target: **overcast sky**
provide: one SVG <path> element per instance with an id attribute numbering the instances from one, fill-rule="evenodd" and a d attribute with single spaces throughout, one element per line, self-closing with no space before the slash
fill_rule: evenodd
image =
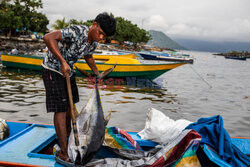
<path id="1" fill-rule="evenodd" d="M 136 24 L 141 28 L 148 30 L 152 29 L 162 31 L 167 35 L 171 37 L 194 39 L 210 41 L 223 41 L 246 42 L 250 42 L 250 0 L 123 0 L 125 1 L 117 0 L 42 0 L 44 4 L 42 12 L 50 19 L 50 25 L 54 23 L 56 19 L 61 19 L 65 17 L 67 22 L 71 19 L 84 20 L 94 19 L 97 14 L 104 11 L 113 13 L 115 17 L 120 16 L 131 21 Z"/>

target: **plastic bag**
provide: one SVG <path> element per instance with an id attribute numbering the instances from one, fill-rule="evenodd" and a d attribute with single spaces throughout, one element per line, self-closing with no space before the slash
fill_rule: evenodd
<path id="1" fill-rule="evenodd" d="M 137 134 L 144 140 L 149 140 L 162 144 L 168 142 L 172 139 L 174 139 L 177 135 L 181 133 L 183 129 L 191 123 L 193 123 L 189 121 L 184 119 L 180 119 L 175 121 L 171 119 L 163 113 L 156 109 L 152 108 L 148 111 L 145 126 L 145 128 Z"/>
<path id="2" fill-rule="evenodd" d="M 8 126 L 5 121 L 6 120 L 4 120 L 0 118 L 0 140 L 3 140 L 9 136 L 9 131 Z"/>

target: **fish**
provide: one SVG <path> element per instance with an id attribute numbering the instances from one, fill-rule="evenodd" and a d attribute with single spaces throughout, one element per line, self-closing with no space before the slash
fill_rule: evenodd
<path id="1" fill-rule="evenodd" d="M 76 119 L 77 133 L 78 131 L 79 146 L 75 145 L 74 131 L 72 130 L 69 137 L 68 146 L 68 154 L 71 161 L 78 165 L 84 165 L 93 159 L 98 152 L 102 145 L 105 137 L 105 129 L 107 124 L 110 117 L 107 119 L 104 118 L 104 114 L 101 102 L 100 94 L 99 92 L 97 78 L 94 87 L 94 89 L 86 105 L 77 116 Z M 108 75 L 115 67 L 109 69 L 105 71 L 99 75 L 99 79 L 101 79 Z M 76 67 L 82 74 L 86 76 L 92 75 L 86 73 L 88 72 L 80 70 Z"/>

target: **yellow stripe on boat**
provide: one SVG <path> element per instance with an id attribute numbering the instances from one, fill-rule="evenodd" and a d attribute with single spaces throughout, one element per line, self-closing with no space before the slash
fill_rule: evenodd
<path id="1" fill-rule="evenodd" d="M 99 60 L 107 60 L 111 58 L 118 57 L 126 58 L 130 58 L 134 59 L 138 57 L 138 56 L 135 55 L 135 53 L 131 54 L 127 54 L 121 55 L 99 55 L 93 54 L 94 59 Z"/>
<path id="2" fill-rule="evenodd" d="M 20 63 L 24 64 L 23 63 L 27 64 L 36 65 L 41 65 L 43 60 L 44 59 L 42 59 L 38 57 L 36 58 L 24 56 L 6 55 L 2 55 L 1 58 L 3 62 L 5 61 L 9 62 Z"/>

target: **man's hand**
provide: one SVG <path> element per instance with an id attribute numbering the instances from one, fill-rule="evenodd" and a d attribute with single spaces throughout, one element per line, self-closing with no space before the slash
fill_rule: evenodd
<path id="1" fill-rule="evenodd" d="M 61 66 L 61 71 L 64 77 L 66 77 L 66 75 L 70 76 L 71 70 L 69 66 L 66 61 L 62 63 Z"/>
<path id="2" fill-rule="evenodd" d="M 93 77 L 97 78 L 95 79 L 100 79 L 100 75 L 99 72 L 95 74 L 93 74 Z"/>
<path id="3" fill-rule="evenodd" d="M 94 74 L 93 73 L 92 77 L 99 76 L 99 72 L 96 66 L 95 61 L 92 55 L 88 55 L 84 57 L 84 58 L 86 62 L 89 66 L 93 72 Z M 94 75 L 96 76 L 93 76 Z"/>

